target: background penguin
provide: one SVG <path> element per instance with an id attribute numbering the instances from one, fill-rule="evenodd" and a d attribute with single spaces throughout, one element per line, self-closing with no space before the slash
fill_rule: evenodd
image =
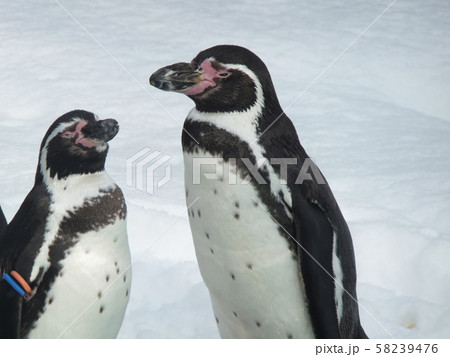
<path id="1" fill-rule="evenodd" d="M 218 328 L 223 338 L 367 338 L 360 323 L 356 294 L 356 273 L 351 235 L 326 180 L 297 180 L 302 176 L 309 177 L 304 171 L 304 163 L 321 176 L 301 145 L 292 122 L 281 110 L 267 67 L 255 54 L 242 47 L 221 45 L 200 52 L 191 63 L 179 63 L 159 69 L 150 78 L 150 84 L 163 90 L 187 94 L 195 103 L 184 124 L 182 139 L 185 162 L 185 183 L 189 217 L 198 261 L 202 276 L 209 290 Z M 286 160 L 284 176 L 281 164 L 274 164 L 269 160 L 278 158 Z M 205 163 L 218 163 L 214 169 Z M 203 179 L 204 174 L 210 174 L 210 180 Z M 199 171 L 203 180 L 198 183 Z"/>
<path id="2" fill-rule="evenodd" d="M 108 150 L 108 143 L 118 132 L 118 123 L 113 119 L 98 120 L 93 113 L 77 110 L 63 115 L 52 124 L 42 141 L 34 186 L 0 238 L 0 272 L 11 277 L 15 271 L 29 284 L 31 299 L 25 300 L 4 280 L 0 281 L 0 338 L 115 338 L 121 325 L 129 298 L 131 272 L 126 227 L 126 205 L 121 191 L 103 169 Z"/>
<path id="3" fill-rule="evenodd" d="M 0 237 L 3 231 L 6 227 L 7 225 L 7 221 L 5 216 L 2 210 L 1 205 L 0 208 Z"/>

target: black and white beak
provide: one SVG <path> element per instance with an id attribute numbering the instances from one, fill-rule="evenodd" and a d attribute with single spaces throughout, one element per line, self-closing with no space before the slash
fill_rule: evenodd
<path id="1" fill-rule="evenodd" d="M 108 142 L 114 138 L 117 134 L 119 130 L 119 126 L 118 122 L 114 119 L 103 119 L 105 120 L 93 121 L 85 121 L 83 120 L 78 123 L 73 131 L 65 131 L 63 134 L 64 137 L 69 138 L 74 138 L 75 144 L 83 146 L 87 148 L 97 147 L 102 145 Z"/>
<path id="2" fill-rule="evenodd" d="M 203 71 L 193 64 L 181 62 L 179 63 L 173 64 L 159 69 L 152 74 L 149 80 L 150 84 L 155 87 L 165 91 L 171 91 L 184 93 L 198 84 L 205 79 L 203 75 Z"/>
<path id="3" fill-rule="evenodd" d="M 90 140 L 103 143 L 108 142 L 114 138 L 117 134 L 119 130 L 119 126 L 118 122 L 114 119 L 105 119 L 100 121 L 90 122 L 82 128 L 81 132 L 84 136 L 86 138 Z"/>

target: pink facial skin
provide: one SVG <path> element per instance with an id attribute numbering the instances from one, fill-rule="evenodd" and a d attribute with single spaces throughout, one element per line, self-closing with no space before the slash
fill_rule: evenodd
<path id="1" fill-rule="evenodd" d="M 212 66 L 211 61 L 205 60 L 200 64 L 199 68 L 203 70 L 203 72 L 201 75 L 202 81 L 190 88 L 182 92 L 183 94 L 190 95 L 194 95 L 202 93 L 207 88 L 216 86 L 217 84 L 214 79 L 217 78 L 221 78 L 220 74 L 229 73 L 222 70 L 217 70 Z"/>
<path id="2" fill-rule="evenodd" d="M 101 145 L 103 143 L 98 143 L 84 137 L 83 133 L 81 132 L 82 128 L 88 124 L 86 121 L 80 121 L 73 132 L 69 131 L 63 132 L 63 136 L 68 138 L 72 138 L 76 137 L 75 144 L 80 144 L 85 147 L 88 148 L 96 147 Z"/>

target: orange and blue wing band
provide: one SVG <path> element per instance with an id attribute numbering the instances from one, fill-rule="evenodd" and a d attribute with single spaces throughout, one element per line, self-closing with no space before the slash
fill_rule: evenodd
<path id="1" fill-rule="evenodd" d="M 30 294 L 32 290 L 31 289 L 27 282 L 25 280 L 20 274 L 15 271 L 11 271 L 10 273 L 14 278 L 21 286 L 26 292 L 26 293 Z"/>
<path id="2" fill-rule="evenodd" d="M 10 274 L 4 273 L 3 276 L 4 280 L 21 296 L 26 300 L 29 300 L 31 297 L 31 289 L 27 282 L 15 271 L 11 271 Z"/>

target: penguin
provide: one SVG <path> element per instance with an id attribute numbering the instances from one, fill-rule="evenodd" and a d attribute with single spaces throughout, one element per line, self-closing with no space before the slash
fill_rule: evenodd
<path id="1" fill-rule="evenodd" d="M 356 290 L 356 275 L 354 251 L 350 231 L 328 184 L 320 171 L 301 145 L 294 126 L 280 106 L 268 69 L 260 58 L 246 48 L 230 45 L 220 45 L 202 51 L 189 63 L 181 62 L 161 68 L 150 76 L 150 84 L 162 90 L 183 93 L 195 102 L 195 106 L 189 113 L 184 123 L 182 137 L 185 171 L 185 185 L 189 219 L 198 263 L 204 281 L 209 291 L 218 330 L 222 338 L 368 338 L 360 322 Z"/>
<path id="2" fill-rule="evenodd" d="M 109 147 L 108 142 L 118 133 L 119 127 L 115 119 L 100 120 L 91 111 L 75 110 L 61 116 L 49 127 L 40 147 L 37 170 L 33 187 L 0 238 L 0 338 L 115 338 L 121 326 L 129 298 L 131 278 L 131 264 L 126 225 L 127 207 L 121 190 L 105 171 L 105 162 Z"/>
<path id="3" fill-rule="evenodd" d="M 5 227 L 6 229 L 7 224 L 7 220 L 5 216 L 1 207 L 0 205 L 0 237 Z"/>

